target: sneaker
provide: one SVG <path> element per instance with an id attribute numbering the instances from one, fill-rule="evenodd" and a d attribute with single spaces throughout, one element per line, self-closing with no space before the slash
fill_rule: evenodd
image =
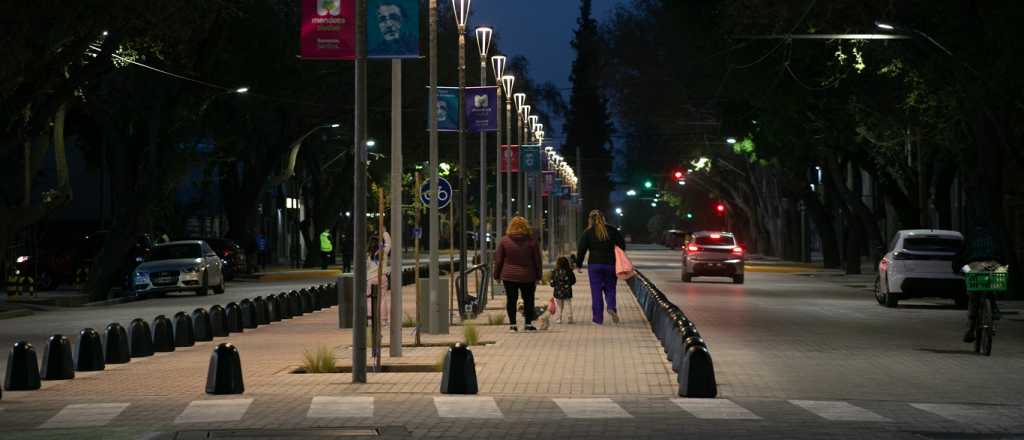
<path id="1" fill-rule="evenodd" d="M 562 319 L 560 316 L 556 321 L 556 323 L 561 324 L 562 324 Z"/>
<path id="2" fill-rule="evenodd" d="M 518 329 L 516 325 L 512 325 L 511 327 L 510 325 L 510 330 L 513 334 L 514 333 L 518 332 Z"/>
<path id="3" fill-rule="evenodd" d="M 537 329 L 534 325 L 530 324 L 529 324 L 525 326 L 525 330 L 528 331 L 537 331 Z"/>
<path id="4" fill-rule="evenodd" d="M 618 323 L 620 322 L 619 316 L 618 316 L 616 311 L 614 310 L 609 310 L 608 312 L 612 318 L 613 322 L 617 324 Z"/>

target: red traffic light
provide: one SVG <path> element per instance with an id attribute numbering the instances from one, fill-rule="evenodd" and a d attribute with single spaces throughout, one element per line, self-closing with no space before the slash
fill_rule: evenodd
<path id="1" fill-rule="evenodd" d="M 717 212 L 722 213 L 725 211 L 725 206 L 722 204 L 718 204 L 716 207 Z"/>
<path id="2" fill-rule="evenodd" d="M 681 171 L 675 171 L 673 174 L 674 178 L 677 180 L 682 180 L 685 176 L 685 174 Z"/>

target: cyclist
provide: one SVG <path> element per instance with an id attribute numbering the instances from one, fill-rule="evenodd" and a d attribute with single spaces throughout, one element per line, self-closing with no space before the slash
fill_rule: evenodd
<path id="1" fill-rule="evenodd" d="M 954 264 L 954 271 L 966 272 L 990 272 L 995 271 L 1001 267 L 1000 261 L 1003 260 L 988 229 L 978 225 L 971 236 L 961 257 Z M 978 314 L 978 295 L 968 293 L 968 327 L 963 339 L 965 343 L 974 342 L 976 336 L 974 330 Z M 994 314 L 997 320 L 999 316 L 998 307 L 993 299 Z"/>

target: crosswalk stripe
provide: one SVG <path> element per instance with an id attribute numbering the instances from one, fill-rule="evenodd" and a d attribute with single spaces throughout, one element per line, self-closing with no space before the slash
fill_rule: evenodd
<path id="1" fill-rule="evenodd" d="M 443 418 L 503 418 L 503 414 L 492 397 L 464 396 L 435 396 L 433 400 L 439 416 Z"/>
<path id="2" fill-rule="evenodd" d="M 911 403 L 912 407 L 928 412 L 953 421 L 965 423 L 992 425 L 1017 425 L 1024 415 L 1024 410 L 1018 407 L 1008 407 L 992 405 L 939 404 Z"/>
<path id="3" fill-rule="evenodd" d="M 790 400 L 789 402 L 827 420 L 836 421 L 884 422 L 891 420 L 878 414 L 843 401 L 821 401 L 799 400 Z"/>
<path id="4" fill-rule="evenodd" d="M 128 403 L 95 403 L 91 404 L 77 404 L 67 405 L 59 412 L 39 427 L 45 429 L 90 427 L 105 426 L 113 419 L 123 412 L 130 404 Z"/>
<path id="5" fill-rule="evenodd" d="M 609 398 L 572 398 L 568 399 L 553 399 L 554 401 L 569 418 L 631 418 L 632 416 L 621 407 Z"/>
<path id="6" fill-rule="evenodd" d="M 228 400 L 202 400 L 192 401 L 181 414 L 178 415 L 174 422 L 175 424 L 190 423 L 217 422 L 236 421 L 240 420 L 244 415 L 254 399 L 230 399 Z"/>
<path id="7" fill-rule="evenodd" d="M 741 419 L 753 420 L 762 418 L 745 408 L 728 399 L 678 398 L 670 400 L 682 409 L 700 419 Z"/>
<path id="8" fill-rule="evenodd" d="M 374 407 L 374 401 L 373 397 L 345 397 L 315 396 L 312 401 L 309 409 L 307 413 L 307 418 L 327 418 L 350 417 L 373 417 Z"/>

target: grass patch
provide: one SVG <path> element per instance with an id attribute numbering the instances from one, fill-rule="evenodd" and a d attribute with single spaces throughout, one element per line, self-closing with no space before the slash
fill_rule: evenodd
<path id="1" fill-rule="evenodd" d="M 416 327 L 417 324 L 415 319 L 411 316 L 407 314 L 405 314 L 403 319 L 402 326 L 404 328 L 411 328 Z"/>
<path id="2" fill-rule="evenodd" d="M 506 321 L 506 316 L 503 314 L 487 314 L 487 321 L 488 325 L 504 325 Z"/>
<path id="3" fill-rule="evenodd" d="M 466 324 L 463 328 L 464 343 L 469 346 L 473 346 L 478 344 L 479 340 L 479 332 L 475 325 L 471 324 Z"/>
<path id="4" fill-rule="evenodd" d="M 433 365 L 435 372 L 444 372 L 444 367 L 445 361 L 447 357 L 448 352 L 447 350 L 442 353 L 440 357 L 437 359 Z"/>
<path id="5" fill-rule="evenodd" d="M 321 345 L 315 350 L 305 350 L 303 357 L 303 369 L 308 373 L 333 373 L 336 368 L 336 357 L 332 350 L 326 346 Z"/>

